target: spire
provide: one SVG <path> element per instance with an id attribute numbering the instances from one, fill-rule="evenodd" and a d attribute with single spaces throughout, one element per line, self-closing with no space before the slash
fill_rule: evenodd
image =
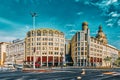
<path id="1" fill-rule="evenodd" d="M 99 26 L 99 31 L 97 32 L 103 32 L 102 29 L 102 25 Z"/>
<path id="2" fill-rule="evenodd" d="M 98 32 L 96 36 L 96 40 L 97 39 L 101 41 L 105 44 L 107 44 L 107 41 L 106 36 L 103 31 L 102 28 L 102 26 L 100 24 Z"/>

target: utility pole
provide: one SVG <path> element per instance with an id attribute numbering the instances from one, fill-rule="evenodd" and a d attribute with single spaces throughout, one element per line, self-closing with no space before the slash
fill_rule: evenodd
<path id="1" fill-rule="evenodd" d="M 33 25 L 34 35 L 33 33 L 34 37 L 34 49 L 33 53 L 34 51 L 33 58 L 33 69 L 35 69 L 35 65 L 36 57 L 36 45 L 37 47 L 36 41 L 37 33 L 35 27 L 35 18 L 37 15 L 38 14 L 34 12 L 32 13 L 31 14 L 31 15 L 33 19 Z"/>

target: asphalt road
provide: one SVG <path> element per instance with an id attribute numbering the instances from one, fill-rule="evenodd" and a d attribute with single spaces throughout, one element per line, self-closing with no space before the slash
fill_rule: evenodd
<path id="1" fill-rule="evenodd" d="M 81 69 L 79 68 L 74 68 L 70 69 L 66 68 L 68 69 L 54 69 L 53 72 L 47 72 L 45 73 L 41 72 L 43 73 L 39 72 L 23 72 L 19 71 L 13 72 L 0 72 L 0 80 L 77 80 L 77 77 L 81 77 L 82 79 L 80 80 L 120 80 L 120 69 L 116 69 L 112 70 L 113 69 L 107 70 L 102 70 L 98 69 L 100 70 L 94 69 L 87 69 L 85 70 L 86 74 L 84 75 L 81 74 Z M 105 72 L 117 72 L 113 74 L 102 74 Z"/>

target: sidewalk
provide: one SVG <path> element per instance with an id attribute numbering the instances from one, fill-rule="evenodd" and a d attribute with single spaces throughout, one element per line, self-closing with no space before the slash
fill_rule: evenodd
<path id="1" fill-rule="evenodd" d="M 49 69 L 36 69 L 30 68 L 26 68 L 21 71 L 26 72 L 53 72 L 53 70 Z"/>

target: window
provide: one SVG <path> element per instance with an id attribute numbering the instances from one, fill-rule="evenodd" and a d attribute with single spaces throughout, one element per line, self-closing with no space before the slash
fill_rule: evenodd
<path id="1" fill-rule="evenodd" d="M 81 47 L 81 50 L 84 50 L 84 47 Z"/>
<path id="2" fill-rule="evenodd" d="M 49 36 L 53 36 L 53 31 L 51 31 L 53 30 L 49 31 Z"/>
<path id="3" fill-rule="evenodd" d="M 78 46 L 80 46 L 80 43 L 78 43 Z"/>
<path id="4" fill-rule="evenodd" d="M 37 36 L 41 36 L 41 31 L 39 29 L 37 32 Z"/>
<path id="5" fill-rule="evenodd" d="M 49 55 L 52 55 L 54 53 L 50 51 L 49 50 Z"/>
<path id="6" fill-rule="evenodd" d="M 28 37 L 32 36 L 31 35 L 30 30 L 27 34 Z"/>
<path id="7" fill-rule="evenodd" d="M 55 34 L 55 36 L 59 37 L 57 36 L 59 36 L 59 32 L 56 31 Z"/>
<path id="8" fill-rule="evenodd" d="M 50 50 L 53 50 L 53 47 L 49 47 Z"/>
<path id="9" fill-rule="evenodd" d="M 34 40 L 32 37 L 32 42 Z"/>
<path id="10" fill-rule="evenodd" d="M 78 41 L 80 41 L 80 32 L 78 32 Z"/>
<path id="11" fill-rule="evenodd" d="M 78 47 L 78 51 L 80 51 L 80 47 Z"/>
<path id="12" fill-rule="evenodd" d="M 55 46 L 59 46 L 59 43 L 55 43 Z"/>
<path id="13" fill-rule="evenodd" d="M 49 38 L 49 41 L 53 41 L 53 38 Z"/>
<path id="14" fill-rule="evenodd" d="M 47 45 L 47 42 L 43 42 L 43 45 Z"/>
<path id="15" fill-rule="evenodd" d="M 81 42 L 81 46 L 84 46 L 84 42 Z"/>
<path id="16" fill-rule="evenodd" d="M 57 47 L 53 48 L 56 50 L 59 50 L 59 48 Z"/>
<path id="17" fill-rule="evenodd" d="M 84 55 L 84 52 L 81 52 L 81 55 Z"/>
<path id="18" fill-rule="evenodd" d="M 43 50 L 47 50 L 47 47 L 43 47 Z"/>
<path id="19" fill-rule="evenodd" d="M 58 52 L 54 52 L 55 55 L 58 55 Z"/>
<path id="20" fill-rule="evenodd" d="M 47 36 L 47 31 L 45 29 L 43 32 L 43 36 Z"/>
<path id="21" fill-rule="evenodd" d="M 51 42 L 49 42 L 49 45 L 53 45 L 53 43 Z"/>

